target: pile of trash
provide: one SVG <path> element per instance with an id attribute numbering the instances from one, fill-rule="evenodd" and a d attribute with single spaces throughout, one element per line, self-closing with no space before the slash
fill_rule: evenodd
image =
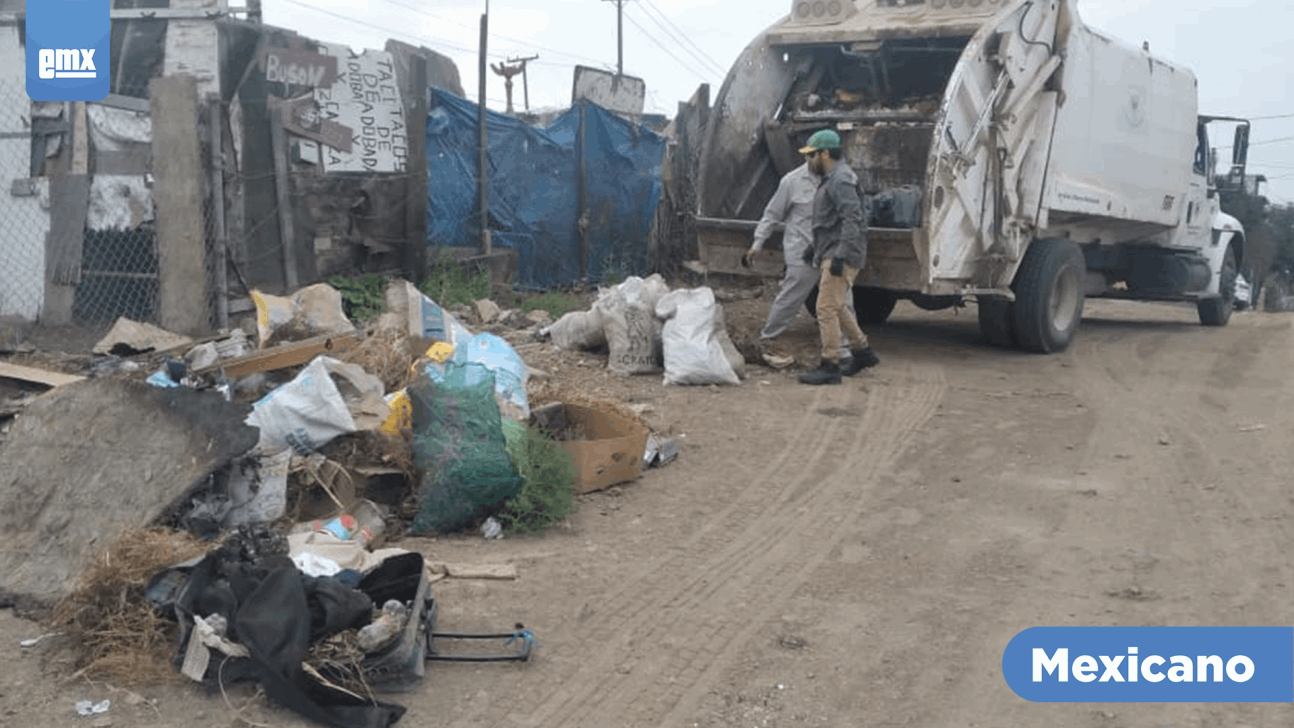
<path id="1" fill-rule="evenodd" d="M 123 318 L 97 347 L 86 377 L 49 378 L 51 389 L 18 412 L 11 435 L 1 443 L 0 505 L 22 510 L 27 526 L 0 557 L 0 606 L 26 604 L 32 614 L 50 614 L 65 633 L 86 635 L 107 618 L 143 649 L 157 646 L 157 634 L 171 633 L 174 671 L 209 687 L 253 680 L 276 703 L 327 726 L 386 726 L 398 720 L 404 708 L 377 700 L 372 693 L 408 689 L 422 677 L 426 659 L 451 659 L 436 650 L 434 581 L 476 571 L 431 562 L 422 553 L 397 548 L 402 535 L 444 534 L 480 528 L 488 539 L 510 531 L 540 530 L 573 509 L 574 496 L 627 481 L 678 456 L 677 446 L 634 419 L 590 403 L 553 403 L 531 412 L 528 365 L 500 335 L 472 330 L 407 281 L 392 280 L 384 313 L 362 331 L 346 319 L 338 292 L 322 283 L 283 297 L 254 293 L 257 316 L 255 336 L 236 330 L 197 341 Z M 598 299 L 599 327 L 626 369 L 660 366 L 671 383 L 704 383 L 722 364 L 724 382 L 737 383 L 734 362 L 724 353 L 722 315 L 708 290 L 667 292 L 656 279 L 632 279 Z M 131 669 L 130 643 L 77 640 L 85 663 Z M 520 626 L 497 635 L 514 646 L 497 659 L 525 660 L 534 639 Z M 66 443 L 89 449 L 94 457 L 66 458 Z M 145 539 L 150 549 L 121 551 L 122 540 Z M 108 553 L 120 556 L 114 571 L 99 569 Z M 172 536 L 183 549 L 160 548 Z M 116 607 L 97 598 L 116 593 Z M 48 494 L 34 504 L 29 493 Z"/>
<path id="2" fill-rule="evenodd" d="M 634 276 L 614 286 L 601 289 L 597 299 L 589 310 L 570 312 L 538 333 L 560 348 L 575 350 L 609 349 L 609 370 L 625 374 L 662 374 L 665 385 L 737 385 L 746 377 L 745 360 L 728 335 L 722 307 L 709 287 L 671 290 L 658 273 L 645 279 Z"/>

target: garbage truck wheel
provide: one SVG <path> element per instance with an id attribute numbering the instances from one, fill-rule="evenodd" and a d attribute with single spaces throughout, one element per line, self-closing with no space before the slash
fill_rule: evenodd
<path id="1" fill-rule="evenodd" d="M 1005 348 L 1013 348 L 1017 346 L 1014 324 L 1014 308 L 1012 302 L 999 298 L 984 297 L 977 301 L 979 326 L 980 332 L 990 345 Z"/>
<path id="2" fill-rule="evenodd" d="M 1065 350 L 1073 340 L 1080 323 L 1085 297 L 1083 284 L 1086 273 L 1086 263 L 1082 252 L 1076 243 L 1066 240 L 1045 239 L 1034 241 L 1029 247 L 1016 277 L 1015 288 L 1014 320 L 1017 340 L 1022 349 L 1039 353 L 1057 353 Z"/>
<path id="3" fill-rule="evenodd" d="M 1223 263 L 1219 288 L 1221 295 L 1215 298 L 1201 299 L 1197 301 L 1197 311 L 1202 324 L 1208 326 L 1226 326 L 1231 316 L 1235 294 L 1237 271 L 1236 259 L 1234 247 L 1228 246 Z"/>
<path id="4" fill-rule="evenodd" d="M 877 326 L 886 323 L 896 304 L 898 299 L 892 292 L 882 289 L 856 286 L 852 290 L 853 301 L 857 320 L 860 326 Z"/>
<path id="5" fill-rule="evenodd" d="M 860 326 L 875 326 L 885 323 L 897 303 L 897 297 L 891 292 L 879 289 L 856 287 L 852 290 L 853 302 L 857 321 Z M 815 286 L 806 299 L 805 306 L 809 313 L 816 318 L 816 304 L 819 288 Z"/>

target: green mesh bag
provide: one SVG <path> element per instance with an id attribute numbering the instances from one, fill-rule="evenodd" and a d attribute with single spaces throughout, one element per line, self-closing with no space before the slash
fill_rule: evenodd
<path id="1" fill-rule="evenodd" d="M 410 526 L 413 533 L 447 533 L 471 527 L 475 521 L 496 510 L 519 491 L 522 484 L 509 455 L 495 392 L 494 375 L 481 364 L 450 364 L 442 371 L 429 372 L 431 376 L 419 377 L 407 390 L 410 399 L 416 463 L 423 474 L 418 497 L 418 510 Z"/>

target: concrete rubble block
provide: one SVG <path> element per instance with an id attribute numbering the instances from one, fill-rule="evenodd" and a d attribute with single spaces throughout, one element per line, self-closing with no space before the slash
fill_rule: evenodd
<path id="1" fill-rule="evenodd" d="M 184 507 L 188 495 L 202 485 L 210 474 L 254 448 L 259 432 L 244 422 L 251 410 L 250 405 L 226 402 L 217 391 L 154 387 L 134 380 L 91 379 L 61 386 L 26 405 L 0 451 L 0 525 L 7 543 L 0 553 L 0 605 L 11 604 L 31 614 L 44 611 L 73 589 L 96 555 L 130 530 L 154 524 Z"/>
<path id="2" fill-rule="evenodd" d="M 546 324 L 552 321 L 552 318 L 548 311 L 541 309 L 537 309 L 528 313 L 527 316 L 528 320 L 533 324 Z"/>
<path id="3" fill-rule="evenodd" d="M 501 317 L 501 310 L 499 306 L 489 299 L 481 299 L 474 302 L 476 312 L 483 324 L 489 324 L 493 323 Z"/>

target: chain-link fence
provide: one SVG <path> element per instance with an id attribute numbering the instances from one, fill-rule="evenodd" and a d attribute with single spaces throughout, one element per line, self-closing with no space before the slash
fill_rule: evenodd
<path id="1" fill-rule="evenodd" d="M 22 78 L 0 82 L 0 167 L 9 193 L 0 197 L 0 315 L 53 326 L 71 324 L 88 330 L 105 330 L 121 317 L 161 325 L 158 233 L 154 198 L 153 129 L 147 81 L 141 79 L 135 87 L 114 86 L 114 93 L 102 103 L 34 102 L 28 96 Z M 217 202 L 225 172 L 212 173 L 226 163 L 221 136 L 212 137 L 211 124 L 227 119 L 227 112 L 215 99 L 204 99 L 199 106 L 196 129 L 200 153 L 205 289 L 191 294 L 203 296 L 209 324 L 214 328 L 229 324 L 221 293 L 227 289 L 226 266 L 221 252 L 228 237 L 223 204 Z"/>
<path id="2" fill-rule="evenodd" d="M 26 92 L 25 82 L 20 75 L 10 73 L 0 84 L 0 169 L 5 189 L 0 190 L 0 317 L 13 317 L 28 321 L 36 320 L 44 304 L 46 268 L 46 237 L 50 230 L 49 191 L 47 182 L 32 170 L 45 156 L 33 141 L 34 127 L 44 129 L 57 121 L 38 114 Z"/>
<path id="3" fill-rule="evenodd" d="M 60 175 L 88 175 L 88 193 L 83 201 L 80 189 L 69 189 L 67 194 L 51 195 L 51 216 L 55 227 L 64 226 L 64 237 L 73 240 L 78 226 L 82 235 L 79 261 L 73 252 L 67 256 L 67 267 L 76 273 L 63 280 L 50 280 L 51 284 L 71 288 L 71 318 L 75 323 L 105 329 L 120 317 L 151 323 L 158 323 L 159 266 L 152 178 L 152 128 L 147 87 L 142 81 L 135 87 L 118 89 L 121 97 L 110 104 L 64 104 L 72 117 L 66 148 L 60 155 L 46 160 L 56 168 L 47 170 L 52 188 L 58 188 Z M 47 318 L 64 319 L 66 311 L 46 310 Z M 63 305 L 56 296 L 50 298 L 51 307 Z M 51 236 L 52 245 L 60 242 Z"/>

